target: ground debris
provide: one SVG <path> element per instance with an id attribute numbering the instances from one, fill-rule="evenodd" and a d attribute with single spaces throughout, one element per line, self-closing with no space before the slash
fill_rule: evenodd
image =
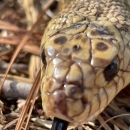
<path id="1" fill-rule="evenodd" d="M 40 62 L 40 42 L 46 26 L 48 22 L 57 12 L 57 2 L 55 1 L 54 5 L 52 5 L 46 13 L 41 21 L 37 26 L 35 30 L 29 38 L 22 50 L 17 56 L 17 57 L 11 68 L 3 87 L 3 94 L 0 98 L 0 129 L 7 130 L 14 130 L 20 115 L 22 107 L 25 107 L 25 101 L 35 79 L 37 71 L 38 71 Z M 49 0 L 32 1 L 34 0 L 23 0 L 24 4 L 19 0 L 12 0 L 6 1 L 2 0 L 4 1 L 0 1 L 0 58 L 0 84 L 3 77 L 15 50 L 19 45 L 20 41 L 22 40 L 24 36 L 33 25 L 41 11 L 48 1 Z M 77 127 L 72 125 L 67 129 L 72 130 L 105 130 L 103 129 L 110 130 L 130 130 L 130 97 L 123 93 L 124 94 L 119 94 L 99 116 L 93 121 Z M 49 130 L 52 124 L 52 120 L 48 117 L 47 117 L 42 109 L 41 99 L 40 96 L 40 91 L 36 97 L 36 101 L 33 108 L 28 127 L 29 130 Z M 25 121 L 22 127 L 23 130 L 25 128 L 28 115 L 28 112 L 25 116 Z M 33 3 L 31 6 L 29 2 Z M 30 102 L 33 103 L 32 99 Z M 29 19 L 33 19 L 32 21 Z"/>

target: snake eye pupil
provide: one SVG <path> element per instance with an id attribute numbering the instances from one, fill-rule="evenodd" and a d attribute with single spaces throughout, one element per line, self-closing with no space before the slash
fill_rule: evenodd
<path id="1" fill-rule="evenodd" d="M 44 51 L 42 51 L 41 56 L 42 61 L 45 66 L 46 66 L 47 62 L 46 64 L 46 57 Z"/>
<path id="2" fill-rule="evenodd" d="M 111 81 L 116 75 L 118 71 L 118 68 L 116 60 L 113 60 L 111 64 L 106 67 L 104 71 L 104 76 L 106 80 L 107 81 Z"/>

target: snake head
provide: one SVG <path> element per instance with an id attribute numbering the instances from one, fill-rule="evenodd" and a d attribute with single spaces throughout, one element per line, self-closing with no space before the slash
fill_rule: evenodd
<path id="1" fill-rule="evenodd" d="M 95 118 L 107 105 L 115 96 L 121 88 L 122 86 L 117 89 L 119 79 L 118 75 L 121 75 L 119 71 L 119 52 L 118 52 L 120 45 L 121 40 L 119 32 L 116 29 L 110 22 L 104 21 L 103 23 L 101 22 L 96 23 L 94 22 L 87 24 L 78 24 L 58 31 L 49 37 L 44 44 L 44 51 L 46 58 L 47 65 L 45 74 L 42 80 L 41 86 L 41 90 L 44 110 L 48 116 L 53 117 L 57 117 L 66 120 L 70 122 L 80 123 L 87 122 Z"/>

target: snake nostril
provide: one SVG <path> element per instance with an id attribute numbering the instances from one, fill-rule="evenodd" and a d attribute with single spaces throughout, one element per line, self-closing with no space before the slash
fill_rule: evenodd
<path id="1" fill-rule="evenodd" d="M 82 48 L 78 45 L 74 45 L 73 48 L 73 52 L 76 52 L 80 50 Z"/>

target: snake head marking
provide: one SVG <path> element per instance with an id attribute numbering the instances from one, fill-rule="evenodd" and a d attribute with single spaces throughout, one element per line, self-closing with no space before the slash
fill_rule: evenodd
<path id="1" fill-rule="evenodd" d="M 56 38 L 54 41 L 54 43 L 59 44 L 64 44 L 67 40 L 68 39 L 64 36 L 63 36 Z"/>
<path id="2" fill-rule="evenodd" d="M 97 50 L 102 51 L 104 51 L 108 49 L 108 46 L 102 42 L 99 42 L 96 46 Z"/>

